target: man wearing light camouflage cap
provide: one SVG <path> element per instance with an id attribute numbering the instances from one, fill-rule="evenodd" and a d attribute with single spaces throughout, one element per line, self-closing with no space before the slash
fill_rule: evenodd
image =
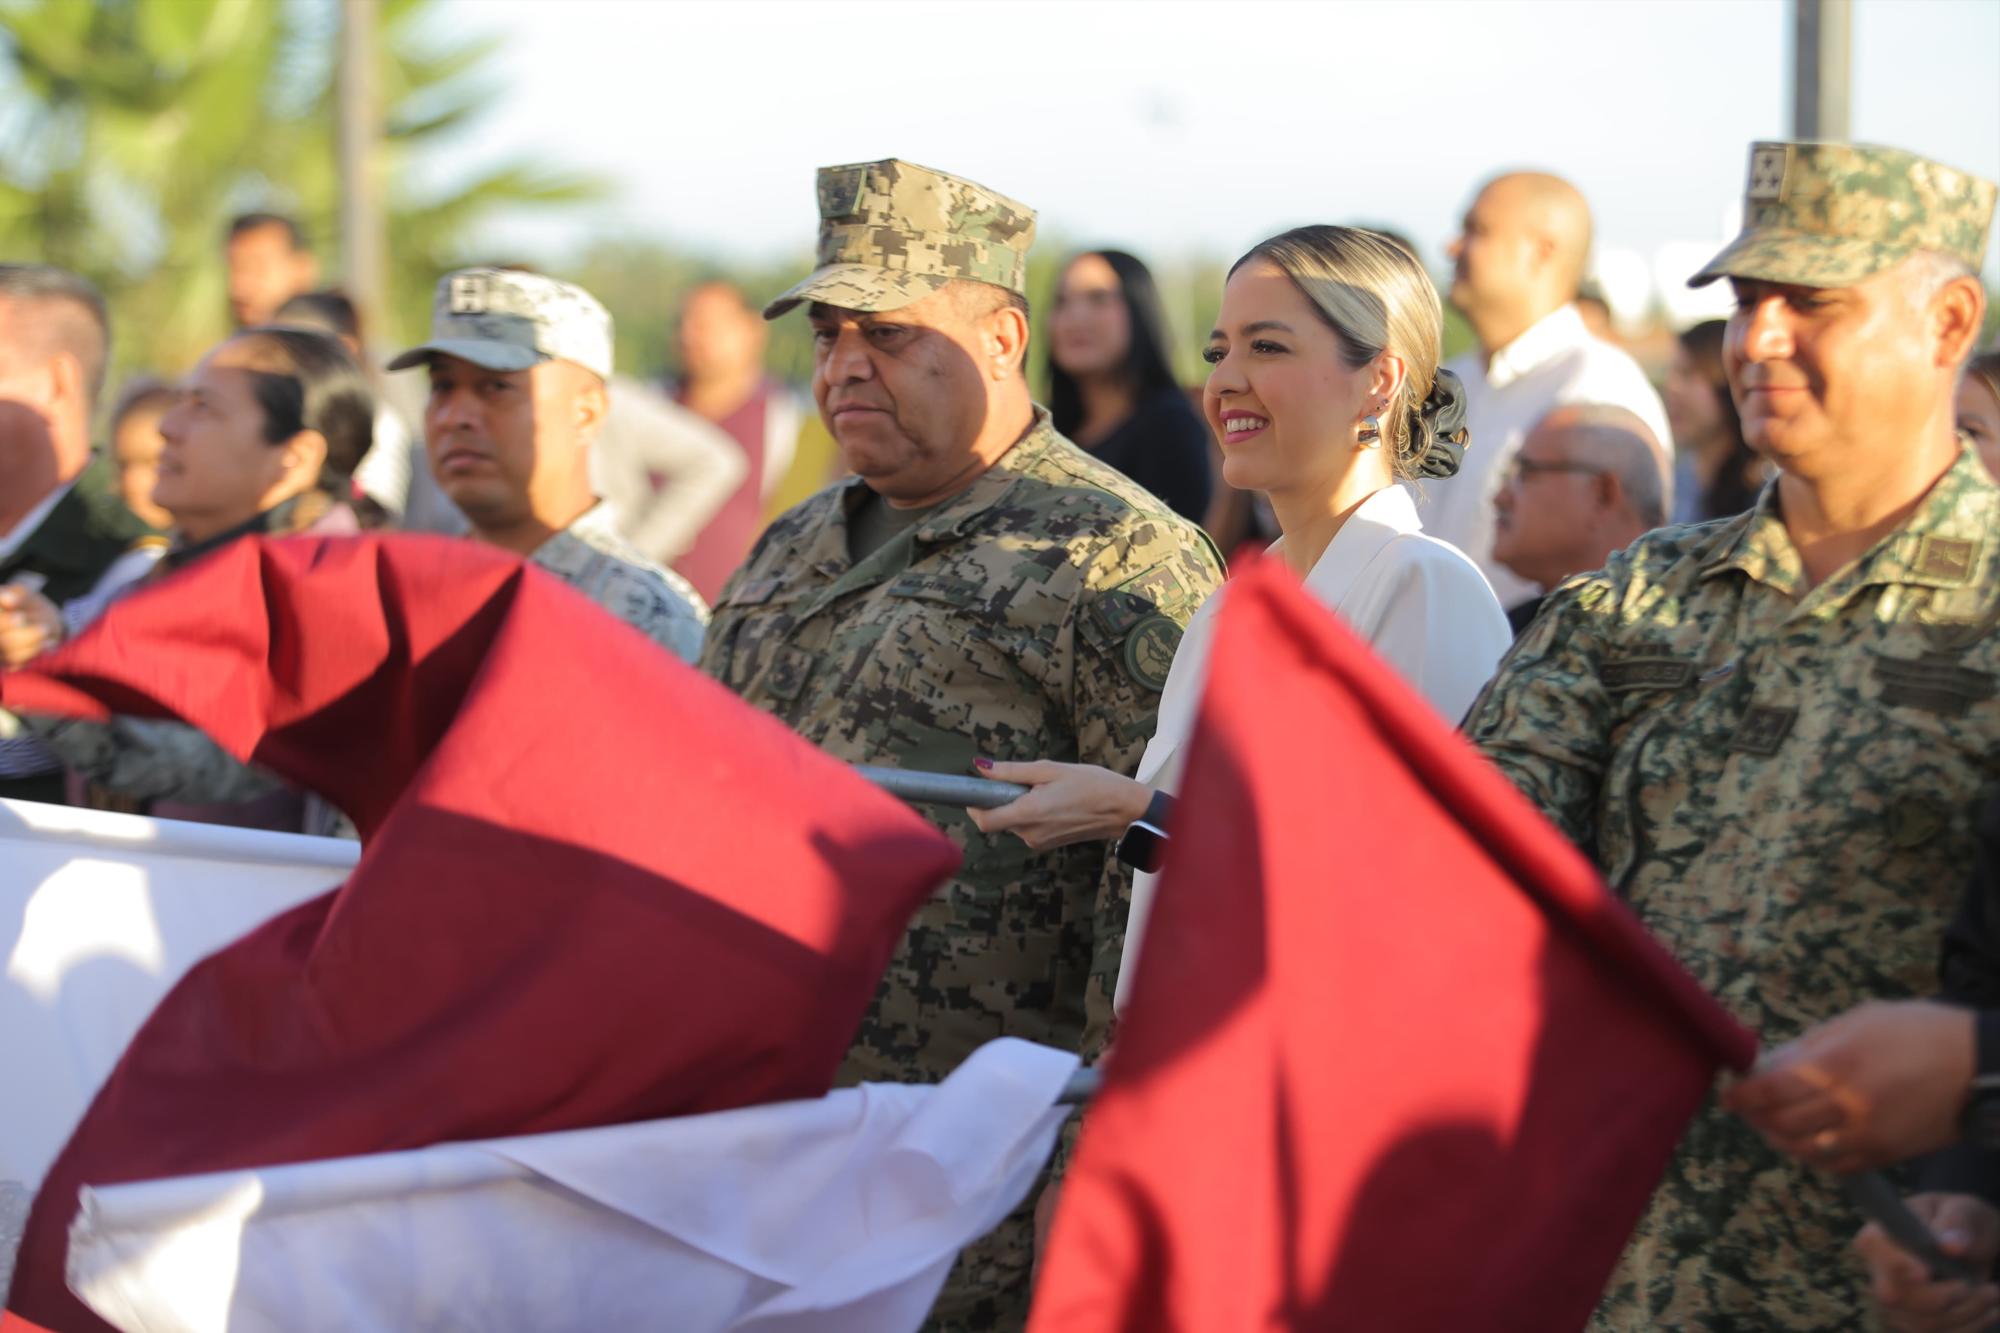
<path id="1" fill-rule="evenodd" d="M 1553 592 L 1465 723 L 1472 740 L 1598 864 L 1609 882 L 1703 984 L 1773 1046 L 1859 1002 L 1932 990 L 1938 945 L 1972 849 L 1975 805 L 1994 783 L 2000 713 L 2000 492 L 1953 433 L 1952 384 L 1980 329 L 1986 299 L 1977 278 L 1995 198 L 1994 185 L 1894 148 L 1761 142 L 1751 148 L 1744 231 L 1692 280 L 1729 279 L 1737 297 L 1724 360 L 1747 440 L 1779 473 L 1746 515 L 1654 532 Z M 1743 1123 L 1709 1107 L 1691 1126 L 1606 1293 L 1595 1327 L 1835 1330 L 1866 1327 L 1866 1293 L 1845 1247 L 1858 1224 L 1826 1176 L 1790 1165 Z M 1798 1127 L 1830 1164 L 1843 1156 L 1839 1119 Z"/>
<path id="2" fill-rule="evenodd" d="M 685 581 L 647 560 L 616 534 L 609 512 L 592 491 L 589 454 L 608 414 L 607 384 L 612 372 L 612 323 L 602 304 L 579 287 L 534 273 L 473 267 L 443 277 L 435 297 L 431 340 L 389 361 L 389 370 L 428 366 L 430 385 L 424 420 L 427 456 L 438 485 L 469 521 L 475 537 L 521 554 L 559 577 L 678 656 L 692 662 L 700 652 L 706 609 Z"/>
<path id="3" fill-rule="evenodd" d="M 777 518 L 720 596 L 702 665 L 726 685 L 842 760 L 964 774 L 982 760 L 1072 759 L 1130 775 L 1152 730 L 1166 665 L 1190 615 L 1221 579 L 1220 562 L 1204 536 L 1157 499 L 1059 436 L 1026 387 L 1025 257 L 1035 229 L 1032 210 L 971 182 L 894 159 L 820 171 L 818 268 L 766 308 L 769 318 L 806 303 L 815 345 L 814 397 L 854 476 Z M 915 918 L 842 1071 L 842 1080 L 938 1081 L 985 1041 L 1008 1034 L 1094 1055 L 1105 1037 L 1131 886 L 1098 842 L 1035 853 L 1010 835 L 983 835 L 960 809 L 928 810 L 965 852 L 963 868 Z M 965 1253 L 934 1310 L 935 1328 L 1018 1328 L 1026 1313 L 1032 1244 L 1026 1207 Z"/>

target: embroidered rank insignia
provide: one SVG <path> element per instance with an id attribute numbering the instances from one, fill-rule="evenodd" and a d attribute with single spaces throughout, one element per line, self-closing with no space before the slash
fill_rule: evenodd
<path id="1" fill-rule="evenodd" d="M 1756 148 L 1752 153 L 1746 197 L 1749 201 L 1768 202 L 1783 202 L 1792 149 L 1785 145 L 1767 145 Z"/>
<path id="2" fill-rule="evenodd" d="M 474 273 L 457 275 L 452 278 L 448 296 L 449 312 L 454 315 L 475 315 L 487 313 L 488 305 L 488 293 L 485 275 Z"/>
<path id="3" fill-rule="evenodd" d="M 1927 536 L 1920 540 L 1917 556 L 1912 568 L 1913 574 L 1920 577 L 1961 582 L 1970 577 L 1977 552 L 1977 544 L 1970 540 Z"/>
<path id="4" fill-rule="evenodd" d="M 1794 707 L 1754 706 L 1745 713 L 1730 743 L 1729 749 L 1738 752 L 1767 757 L 1777 752 L 1796 719 L 1798 710 Z"/>
<path id="5" fill-rule="evenodd" d="M 1913 659 L 1881 656 L 1876 659 L 1873 673 L 1882 686 L 1882 700 L 1890 705 L 1915 707 L 1944 716 L 1963 716 L 1972 704 L 1993 698 L 1997 690 L 1993 675 L 1961 666 L 1955 657 L 1940 652 Z"/>

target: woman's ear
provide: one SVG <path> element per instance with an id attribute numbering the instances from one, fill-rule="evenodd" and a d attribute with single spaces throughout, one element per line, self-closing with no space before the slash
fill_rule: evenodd
<path id="1" fill-rule="evenodd" d="M 1407 367 L 1403 359 L 1385 350 L 1376 357 L 1370 388 L 1371 395 L 1392 402 L 1407 378 Z"/>

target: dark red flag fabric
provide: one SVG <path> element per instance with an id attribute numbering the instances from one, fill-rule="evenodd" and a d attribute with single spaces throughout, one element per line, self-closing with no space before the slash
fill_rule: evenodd
<path id="1" fill-rule="evenodd" d="M 347 811 L 363 829 L 366 850 L 345 886 L 285 913 L 190 970 L 141 1028 L 52 1169 L 34 1203 L 7 1307 L 52 1329 L 103 1328 L 64 1288 L 66 1233 L 82 1186 L 679 1115 L 824 1094 L 911 913 L 957 865 L 957 851 L 927 823 L 539 569 L 471 542 L 415 537 L 242 541 L 119 603 L 73 644 L 0 682 L 0 699 L 12 710 L 178 716 Z"/>
<path id="2" fill-rule="evenodd" d="M 1036 1294 L 1031 1333 L 1309 1329 L 1407 1333 L 1578 1329 L 1586 1320 L 1677 1139 L 1721 1065 L 1747 1066 L 1755 1041 L 1699 989 L 1608 892 L 1584 857 L 1274 560 L 1233 581 L 1222 613 L 1166 867 L 1106 1076 L 1064 1186 Z"/>

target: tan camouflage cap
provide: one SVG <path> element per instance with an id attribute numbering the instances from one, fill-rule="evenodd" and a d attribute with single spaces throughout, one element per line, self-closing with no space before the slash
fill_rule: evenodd
<path id="1" fill-rule="evenodd" d="M 1688 282 L 1698 288 L 1726 275 L 1810 287 L 1848 287 L 1904 260 L 1915 251 L 1931 251 L 1959 258 L 1977 271 L 1983 261 L 1996 192 L 1995 184 L 1895 148 L 1837 143 L 1756 142 L 1751 146 L 1743 232 Z"/>
<path id="2" fill-rule="evenodd" d="M 391 371 L 426 363 L 433 353 L 447 353 L 491 370 L 518 371 L 551 359 L 569 360 L 608 380 L 612 372 L 613 325 L 607 309 L 582 288 L 540 274 L 493 268 L 468 268 L 441 278 L 435 293 L 430 341 L 395 356 L 386 366 Z"/>
<path id="3" fill-rule="evenodd" d="M 986 283 L 1026 295 L 1026 254 L 1035 233 L 1034 210 L 970 181 L 894 158 L 875 162 L 823 168 L 816 173 L 820 223 L 816 271 L 767 305 L 763 317 L 772 320 L 802 302 L 819 302 L 844 309 L 873 312 L 898 309 L 926 297 L 956 279 Z"/>

